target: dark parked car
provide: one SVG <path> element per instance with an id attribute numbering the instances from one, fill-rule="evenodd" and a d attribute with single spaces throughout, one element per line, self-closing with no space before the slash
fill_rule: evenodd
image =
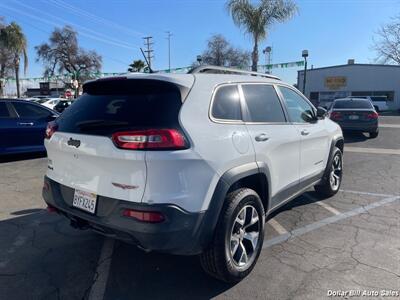
<path id="1" fill-rule="evenodd" d="M 368 132 L 371 139 L 372 138 L 376 138 L 379 132 L 378 125 L 378 114 L 370 101 L 366 99 L 346 98 L 341 99 L 336 99 L 333 103 L 329 111 L 329 115 L 330 119 L 338 123 L 341 127 L 343 131 L 351 131 Z"/>
<path id="2" fill-rule="evenodd" d="M 63 100 L 61 101 L 57 104 L 54 106 L 54 110 L 60 113 L 61 113 L 68 107 L 72 104 L 72 101 L 70 100 Z"/>
<path id="3" fill-rule="evenodd" d="M 47 123 L 54 120 L 58 117 L 58 113 L 38 104 L 22 100 L 8 99 L 0 99 L 0 155 L 5 154 L 29 152 L 36 152 L 45 151 L 44 144 L 44 139 Z"/>

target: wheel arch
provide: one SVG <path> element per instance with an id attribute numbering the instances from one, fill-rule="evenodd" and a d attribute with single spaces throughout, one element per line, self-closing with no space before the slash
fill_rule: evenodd
<path id="1" fill-rule="evenodd" d="M 246 187 L 253 189 L 259 194 L 263 204 L 265 212 L 269 211 L 270 199 L 270 174 L 269 169 L 266 164 L 254 162 L 232 168 L 225 172 L 220 178 L 215 189 L 202 224 L 202 243 L 205 248 L 212 238 L 225 201 L 226 195 L 237 188 Z"/>

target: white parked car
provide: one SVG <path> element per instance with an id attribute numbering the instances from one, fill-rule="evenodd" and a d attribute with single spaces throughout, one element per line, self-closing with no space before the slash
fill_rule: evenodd
<path id="1" fill-rule="evenodd" d="M 379 112 L 390 110 L 387 102 L 387 97 L 385 96 L 351 96 L 351 98 L 366 99 L 372 102 L 373 105 L 376 111 Z"/>
<path id="2" fill-rule="evenodd" d="M 271 75 L 218 67 L 202 66 L 192 70 L 189 74 L 130 74 L 125 77 L 104 78 L 88 82 L 83 87 L 83 95 L 47 128 L 45 141 L 48 157 L 48 165 L 43 188 L 43 196 L 49 211 L 56 211 L 70 219 L 74 227 L 83 229 L 90 228 L 99 233 L 135 244 L 147 251 L 157 251 L 183 255 L 200 255 L 202 266 L 208 274 L 226 282 L 237 282 L 249 274 L 259 257 L 263 245 L 266 216 L 313 186 L 322 196 L 331 196 L 338 192 L 342 178 L 343 135 L 340 126 L 325 117 L 326 111 L 321 108 L 316 109 L 297 89 Z"/>
<path id="3" fill-rule="evenodd" d="M 58 104 L 62 99 L 60 98 L 49 98 L 49 99 L 42 103 L 39 103 L 42 105 L 48 108 L 53 109 L 54 109 L 54 106 Z"/>

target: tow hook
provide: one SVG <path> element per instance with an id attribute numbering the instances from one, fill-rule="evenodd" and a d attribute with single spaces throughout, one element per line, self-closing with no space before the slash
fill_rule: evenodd
<path id="1" fill-rule="evenodd" d="M 73 228 L 83 230 L 85 230 L 89 228 L 89 224 L 85 221 L 81 219 L 71 219 L 70 224 Z"/>

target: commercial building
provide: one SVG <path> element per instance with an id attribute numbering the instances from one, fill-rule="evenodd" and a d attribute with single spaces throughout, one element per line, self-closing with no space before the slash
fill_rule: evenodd
<path id="1" fill-rule="evenodd" d="M 327 106 L 335 99 L 350 96 L 386 96 L 387 98 L 389 109 L 397 110 L 400 109 L 400 65 L 362 64 L 355 64 L 353 60 L 349 60 L 348 64 L 326 67 L 308 69 L 306 75 L 305 94 L 314 104 Z M 303 91 L 303 82 L 304 70 L 298 72 L 298 80 L 297 85 L 300 91 Z"/>

